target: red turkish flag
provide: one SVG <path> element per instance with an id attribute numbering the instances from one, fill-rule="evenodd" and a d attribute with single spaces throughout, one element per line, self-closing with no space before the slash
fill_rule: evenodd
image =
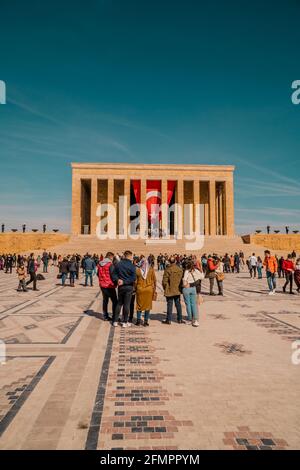
<path id="1" fill-rule="evenodd" d="M 176 183 L 176 181 L 168 181 L 167 184 L 167 201 L 168 205 L 169 205 L 173 195 L 175 189 Z"/>
<path id="2" fill-rule="evenodd" d="M 137 205 L 138 204 L 140 204 L 141 196 L 141 181 L 139 180 L 132 180 L 131 182 L 132 184 L 135 197 Z"/>
<path id="3" fill-rule="evenodd" d="M 161 219 L 160 205 L 161 205 L 161 180 L 148 180 L 146 187 L 146 201 L 148 216 L 148 218 L 153 224 L 157 218 Z"/>

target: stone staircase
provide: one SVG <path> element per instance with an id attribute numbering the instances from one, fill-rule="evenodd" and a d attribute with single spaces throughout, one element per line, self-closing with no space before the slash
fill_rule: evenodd
<path id="1" fill-rule="evenodd" d="M 77 253 L 84 254 L 88 252 L 92 253 L 104 254 L 108 251 L 112 251 L 115 253 L 121 253 L 128 249 L 137 254 L 147 254 L 151 253 L 157 255 L 162 252 L 170 254 L 177 253 L 218 253 L 223 254 L 227 252 L 231 254 L 237 251 L 242 251 L 247 255 L 253 252 L 262 255 L 265 247 L 253 244 L 245 244 L 240 236 L 231 237 L 221 236 L 209 237 L 211 236 L 204 237 L 204 245 L 196 250 L 190 250 L 186 248 L 186 240 L 171 240 L 167 242 L 164 240 L 147 241 L 142 239 L 134 240 L 130 239 L 126 240 L 99 240 L 96 236 L 90 235 L 79 235 L 77 236 L 71 236 L 68 242 L 51 247 L 51 253 L 55 252 L 59 254 L 68 254 Z"/>

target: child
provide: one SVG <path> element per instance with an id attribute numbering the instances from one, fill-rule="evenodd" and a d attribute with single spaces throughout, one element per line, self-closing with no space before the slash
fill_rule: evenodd
<path id="1" fill-rule="evenodd" d="M 17 271 L 19 282 L 19 283 L 17 291 L 20 292 L 23 290 L 23 292 L 27 292 L 26 281 L 25 283 L 26 276 L 26 272 L 24 262 L 22 262 L 18 265 L 17 270 Z"/>

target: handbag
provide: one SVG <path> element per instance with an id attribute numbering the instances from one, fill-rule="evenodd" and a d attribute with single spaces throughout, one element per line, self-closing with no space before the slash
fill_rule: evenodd
<path id="1" fill-rule="evenodd" d="M 199 294 L 201 293 L 201 280 L 199 279 L 200 280 L 195 280 L 195 279 L 192 273 L 191 274 L 194 280 L 194 283 L 191 284 L 191 287 L 196 287 L 196 291 L 198 295 Z"/>
<path id="2" fill-rule="evenodd" d="M 223 281 L 225 278 L 225 274 L 223 273 L 216 273 L 217 282 L 218 281 Z"/>

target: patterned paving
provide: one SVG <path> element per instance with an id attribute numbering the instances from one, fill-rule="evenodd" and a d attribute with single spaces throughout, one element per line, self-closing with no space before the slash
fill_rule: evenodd
<path id="1" fill-rule="evenodd" d="M 286 450 L 288 445 L 284 439 L 279 439 L 275 438 L 271 433 L 265 432 L 254 432 L 250 430 L 248 426 L 242 426 L 237 428 L 237 432 L 224 432 L 225 437 L 223 440 L 224 444 L 230 446 L 236 450 Z"/>
<path id="2" fill-rule="evenodd" d="M 247 272 L 236 275 L 227 275 L 224 284 L 224 297 L 209 297 L 207 280 L 202 282 L 204 303 L 200 309 L 199 328 L 174 323 L 170 326 L 164 326 L 159 322 L 165 317 L 166 304 L 160 288 L 148 328 L 134 326 L 129 329 L 111 328 L 109 324 L 101 320 L 101 298 L 98 287 L 86 288 L 78 280 L 75 289 L 58 285 L 55 269 L 51 269 L 38 284 L 39 292 L 16 293 L 17 281 L 15 274 L 10 275 L 0 272 L 0 339 L 5 341 L 8 356 L 6 364 L 0 366 L 0 449 L 229 449 L 258 450 L 300 449 L 300 415 L 299 410 L 300 368 L 291 362 L 293 340 L 300 339 L 300 296 L 279 293 L 272 297 L 268 296 L 266 280 L 249 279 Z M 279 292 L 284 280 L 279 280 Z M 158 273 L 158 287 L 162 278 Z"/>
<path id="3" fill-rule="evenodd" d="M 110 362 L 109 374 L 105 397 L 105 405 L 100 431 L 101 439 L 98 443 L 97 448 L 107 449 L 116 448 L 141 449 L 150 445 L 154 448 L 160 448 L 161 440 L 165 443 L 174 439 L 174 435 L 184 426 L 188 428 L 193 425 L 192 421 L 179 421 L 168 412 L 168 402 L 179 397 L 183 397 L 181 393 L 171 394 L 165 386 L 168 377 L 174 377 L 174 374 L 163 374 L 159 367 L 160 363 L 159 352 L 162 348 L 153 346 L 154 342 L 149 331 L 143 328 L 117 329 L 114 341 L 115 347 Z M 163 449 L 175 449 L 174 445 L 164 445 Z M 137 442 L 137 447 L 131 447 Z M 125 447 L 121 446 L 125 440 Z"/>
<path id="4" fill-rule="evenodd" d="M 0 321 L 1 335 L 1 339 L 7 344 L 65 344 L 76 328 L 82 319 L 82 317 L 55 315 L 27 315 L 15 314 L 2 317 Z"/>
<path id="5" fill-rule="evenodd" d="M 0 437 L 18 412 L 39 381 L 43 376 L 55 357 L 26 357 L 10 357 L 5 366 L 0 368 L 0 384 L 6 383 L 0 389 Z"/>

